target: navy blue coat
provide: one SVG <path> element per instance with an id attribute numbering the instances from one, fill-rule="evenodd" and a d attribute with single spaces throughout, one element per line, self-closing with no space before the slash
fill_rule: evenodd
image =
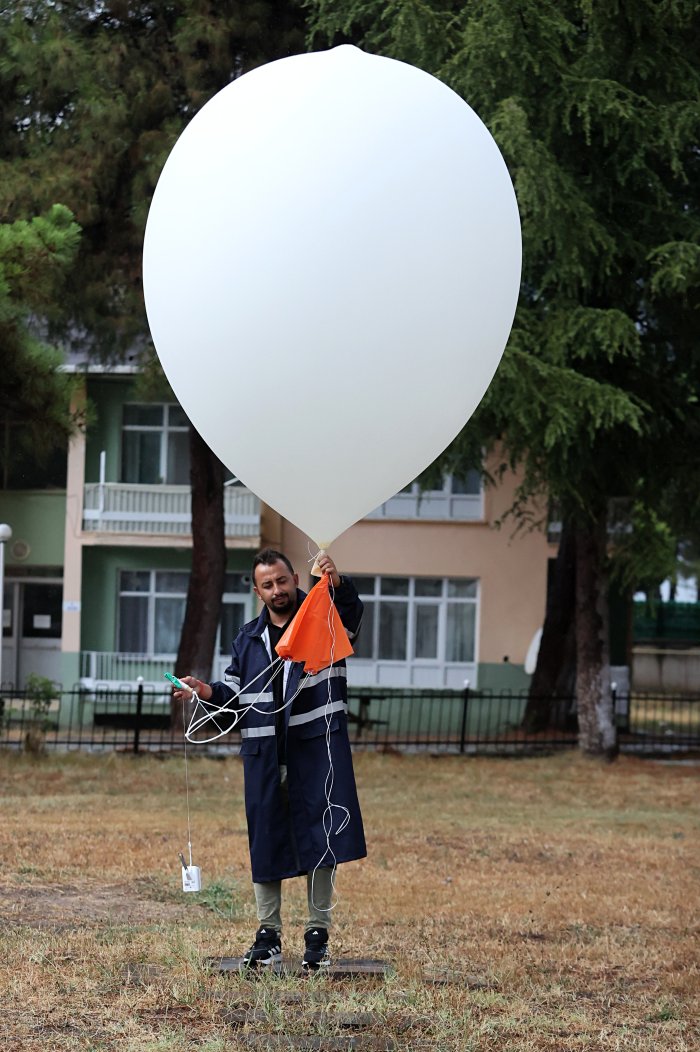
<path id="1" fill-rule="evenodd" d="M 244 763 L 245 800 L 253 882 L 263 883 L 304 874 L 318 867 L 365 857 L 366 846 L 353 769 L 347 725 L 347 673 L 344 659 L 309 678 L 290 705 L 284 709 L 286 732 L 287 791 L 280 785 L 273 699 L 269 672 L 262 673 L 272 661 L 265 609 L 259 617 L 241 628 L 232 645 L 232 662 L 226 670 L 227 683 L 212 683 L 212 703 L 219 707 L 241 690 L 235 706 L 244 707 L 254 701 L 256 709 L 243 714 L 238 724 L 242 738 L 241 753 Z M 358 633 L 363 607 L 352 580 L 343 577 L 334 597 L 337 610 L 351 640 Z M 292 698 L 304 679 L 303 663 L 285 661 L 284 699 Z M 331 754 L 333 770 L 330 811 L 327 806 L 327 783 Z M 299 603 L 306 595 L 298 590 Z M 255 700 L 266 685 L 268 690 Z"/>

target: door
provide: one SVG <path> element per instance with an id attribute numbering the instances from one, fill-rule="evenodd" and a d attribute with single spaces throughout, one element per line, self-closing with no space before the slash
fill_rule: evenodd
<path id="1" fill-rule="evenodd" d="M 2 634 L 2 656 L 0 670 L 0 685 L 15 686 L 17 668 L 18 610 L 18 586 L 11 582 L 5 582 L 3 587 Z"/>
<path id="2" fill-rule="evenodd" d="M 27 581 L 16 584 L 20 591 L 19 602 L 19 649 L 17 665 L 17 683 L 20 688 L 25 687 L 27 676 L 32 673 L 59 682 L 61 677 L 62 584 L 57 582 Z"/>

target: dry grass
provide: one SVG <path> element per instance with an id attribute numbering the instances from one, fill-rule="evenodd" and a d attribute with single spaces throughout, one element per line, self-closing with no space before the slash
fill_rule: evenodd
<path id="1" fill-rule="evenodd" d="M 190 765 L 193 848 L 206 886 L 201 896 L 181 894 L 178 855 L 187 842 L 183 760 L 148 757 L 67 755 L 39 760 L 6 754 L 0 756 L 0 924 L 3 1009 L 0 1050 L 112 1052 L 216 1052 L 246 1048 L 537 1050 L 689 1050 L 698 1048 L 700 1007 L 698 956 L 698 768 L 623 758 L 614 766 L 601 766 L 571 754 L 529 761 L 360 755 L 355 759 L 371 855 L 368 860 L 341 867 L 333 949 L 336 955 L 383 957 L 396 969 L 386 981 L 221 977 L 208 971 L 207 957 L 239 954 L 257 927 L 251 902 L 240 761 L 195 760 Z M 300 950 L 303 915 L 302 881 L 287 884 L 285 949 Z"/>

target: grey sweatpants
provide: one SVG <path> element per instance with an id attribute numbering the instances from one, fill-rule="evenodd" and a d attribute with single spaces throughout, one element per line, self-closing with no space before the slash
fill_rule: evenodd
<path id="1" fill-rule="evenodd" d="M 323 867 L 307 874 L 308 919 L 305 928 L 305 932 L 320 926 L 327 929 L 331 928 L 331 909 L 333 889 L 332 868 Z M 282 897 L 282 881 L 253 883 L 259 925 L 282 931 L 281 911 Z"/>
<path id="2" fill-rule="evenodd" d="M 317 927 L 330 928 L 331 924 L 333 885 L 333 867 L 320 867 L 307 874 L 308 919 L 305 928 L 305 932 Z M 260 926 L 266 926 L 282 932 L 281 912 L 282 894 L 282 880 L 253 884 L 256 902 L 257 914 Z M 287 767 L 282 764 L 279 768 L 281 790 L 286 794 L 287 784 Z"/>

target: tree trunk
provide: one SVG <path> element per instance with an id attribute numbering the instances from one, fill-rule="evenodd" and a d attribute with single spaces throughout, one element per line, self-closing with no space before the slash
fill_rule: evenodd
<path id="1" fill-rule="evenodd" d="M 536 667 L 531 683 L 522 725 L 526 731 L 537 732 L 551 725 L 565 729 L 575 718 L 572 713 L 572 703 L 575 687 L 576 655 L 575 620 L 575 529 L 566 519 L 563 523 L 558 553 L 554 565 L 552 578 L 547 591 L 547 606 Z"/>
<path id="2" fill-rule="evenodd" d="M 618 750 L 616 730 L 614 723 L 610 676 L 609 649 L 608 585 L 605 569 L 607 532 L 605 514 L 601 513 L 594 521 L 578 527 L 576 533 L 576 628 L 577 662 L 576 690 L 579 730 L 579 747 L 585 754 L 614 759 Z"/>
<path id="3" fill-rule="evenodd" d="M 190 425 L 190 457 L 192 532 L 192 559 L 186 606 L 175 670 L 178 676 L 192 675 L 204 681 L 210 679 L 225 580 L 226 560 L 223 487 L 224 467 L 194 428 Z M 177 729 L 183 729 L 183 706 L 173 703 L 171 710 L 172 726 Z"/>

